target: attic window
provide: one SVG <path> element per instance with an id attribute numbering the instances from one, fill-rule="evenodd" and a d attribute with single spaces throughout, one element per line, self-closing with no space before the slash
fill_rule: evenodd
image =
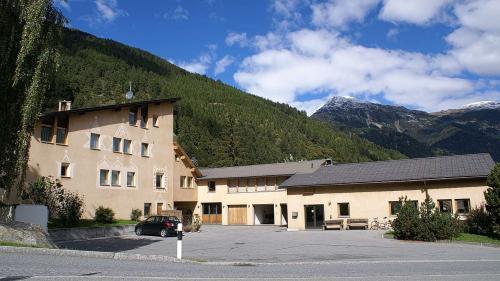
<path id="1" fill-rule="evenodd" d="M 141 128 L 147 128 L 148 116 L 148 106 L 146 105 L 141 107 Z"/>
<path id="2" fill-rule="evenodd" d="M 129 111 L 129 125 L 134 126 L 136 126 L 137 117 L 137 113 L 138 109 L 136 108 L 131 108 Z"/>

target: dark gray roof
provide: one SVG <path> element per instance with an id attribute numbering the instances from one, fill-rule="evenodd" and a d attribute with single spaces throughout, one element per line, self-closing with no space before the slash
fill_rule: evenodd
<path id="1" fill-rule="evenodd" d="M 495 164 L 490 155 L 486 153 L 476 154 L 437 157 L 371 162 L 361 163 L 343 164 L 324 166 L 309 174 L 294 175 L 280 185 L 281 188 L 318 186 L 328 186 L 373 183 L 396 182 L 449 179 L 466 178 L 486 177 Z"/>
<path id="2" fill-rule="evenodd" d="M 204 168 L 200 169 L 203 176 L 198 179 L 217 179 L 230 178 L 247 177 L 270 176 L 288 176 L 300 173 L 312 173 L 322 165 L 325 161 L 323 158 L 322 160 L 318 160 L 294 162 L 267 164 L 244 166 L 240 166 L 216 168 Z"/>

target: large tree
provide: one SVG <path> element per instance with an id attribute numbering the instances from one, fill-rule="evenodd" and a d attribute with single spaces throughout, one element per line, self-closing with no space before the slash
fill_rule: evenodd
<path id="1" fill-rule="evenodd" d="M 495 165 L 495 166 L 492 170 L 487 179 L 487 184 L 489 187 L 485 193 L 486 209 L 490 214 L 492 218 L 493 224 L 493 228 L 496 234 L 496 235 L 500 235 L 500 163 Z"/>
<path id="2" fill-rule="evenodd" d="M 0 122 L 1 126 L 0 141 L 0 186 L 11 199 L 17 199 L 24 185 L 24 177 L 28 159 L 30 137 L 34 129 L 35 123 L 40 113 L 44 97 L 47 93 L 54 78 L 58 59 L 58 48 L 60 37 L 65 20 L 61 13 L 55 8 L 52 0 L 0 0 Z M 0 202 L 6 201 L 6 196 L 1 196 Z"/>

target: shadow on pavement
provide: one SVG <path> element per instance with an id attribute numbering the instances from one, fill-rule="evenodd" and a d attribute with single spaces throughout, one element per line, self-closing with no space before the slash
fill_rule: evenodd
<path id="1" fill-rule="evenodd" d="M 115 252 L 119 252 L 126 251 L 134 249 L 155 243 L 163 241 L 165 239 L 142 239 L 140 238 L 136 239 L 120 237 L 110 237 L 112 238 L 96 239 L 80 241 L 60 242 L 55 244 L 61 249 L 83 250 L 88 251 Z"/>

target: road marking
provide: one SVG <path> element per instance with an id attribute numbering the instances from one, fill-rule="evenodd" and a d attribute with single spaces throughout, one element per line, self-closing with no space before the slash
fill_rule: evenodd
<path id="1" fill-rule="evenodd" d="M 299 265 L 303 264 L 320 265 L 345 264 L 374 264 L 395 263 L 399 264 L 408 263 L 470 263 L 477 262 L 481 263 L 486 262 L 500 262 L 500 259 L 488 259 L 472 260 L 468 260 L 462 259 L 464 260 L 342 260 L 336 261 L 332 260 L 328 261 L 323 261 L 285 262 L 268 263 L 262 262 L 247 262 L 243 261 L 239 262 L 202 262 L 199 264 L 214 265 L 238 265 L 242 264 L 247 265 Z"/>

